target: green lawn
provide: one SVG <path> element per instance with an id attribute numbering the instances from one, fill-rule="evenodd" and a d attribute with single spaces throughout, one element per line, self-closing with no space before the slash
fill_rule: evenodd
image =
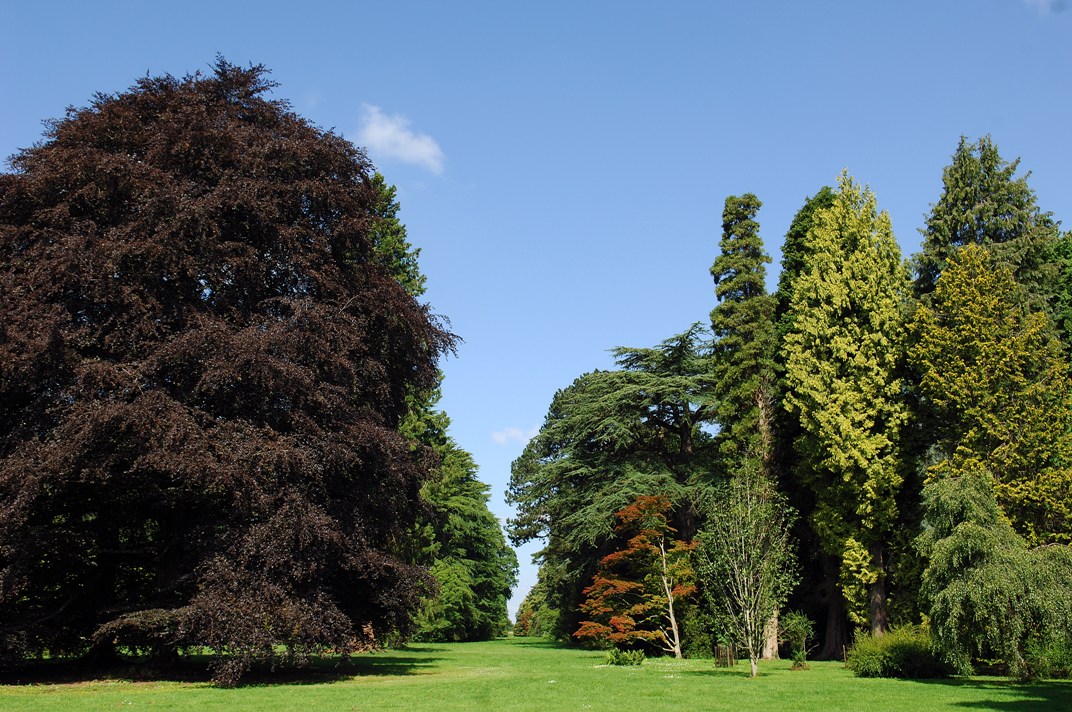
<path id="1" fill-rule="evenodd" d="M 761 663 L 759 679 L 749 679 L 743 664 L 734 669 L 716 669 L 710 660 L 649 659 L 640 668 L 604 667 L 602 654 L 564 648 L 534 639 L 518 638 L 471 644 L 419 644 L 407 649 L 362 656 L 345 669 L 326 663 L 287 683 L 257 684 L 235 689 L 218 689 L 202 682 L 137 682 L 117 680 L 0 686 L 0 710 L 98 710 L 175 709 L 343 711 L 386 710 L 674 710 L 733 710 L 737 712 L 780 710 L 838 712 L 926 712 L 930 710 L 1006 710 L 1013 712 L 1072 709 L 1072 682 L 1050 682 L 1023 685 L 992 678 L 959 679 L 951 681 L 912 681 L 855 679 L 840 663 L 813 663 L 811 671 L 790 671 L 786 662 Z"/>

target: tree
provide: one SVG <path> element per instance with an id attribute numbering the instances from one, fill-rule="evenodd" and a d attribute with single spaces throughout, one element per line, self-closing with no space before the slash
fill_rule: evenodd
<path id="1" fill-rule="evenodd" d="M 1026 288 L 1024 295 L 1036 310 L 1052 301 L 1057 285 L 1058 269 L 1053 252 L 1060 235 L 1058 225 L 1052 218 L 1052 213 L 1044 213 L 1037 207 L 1035 192 L 1026 184 L 1030 173 L 1015 177 L 1020 159 L 1009 162 L 1002 159 L 989 134 L 973 142 L 962 136 L 950 164 L 943 170 L 943 194 L 933 207 L 923 234 L 922 252 L 915 257 L 915 292 L 918 297 L 933 291 L 952 254 L 961 247 L 972 244 L 984 247 L 991 251 L 996 262 L 1011 269 L 1017 281 Z"/>
<path id="2" fill-rule="evenodd" d="M 796 280 L 804 272 L 813 250 L 808 236 L 814 224 L 816 214 L 833 206 L 835 199 L 835 192 L 830 186 L 823 186 L 815 195 L 805 199 L 805 203 L 795 215 L 786 234 L 781 251 L 782 255 L 778 286 L 776 294 L 776 316 L 779 322 L 779 342 L 788 331 L 786 317 L 789 312 Z"/>
<path id="3" fill-rule="evenodd" d="M 731 459 L 732 472 L 744 467 L 760 468 L 767 477 L 771 476 L 773 452 L 774 368 L 775 333 L 773 320 L 775 300 L 766 293 L 764 265 L 771 260 L 764 252 L 755 217 L 762 204 L 753 194 L 727 197 L 723 217 L 723 235 L 720 246 L 721 252 L 711 268 L 719 304 L 711 313 L 712 332 L 714 337 L 712 374 L 716 404 L 715 416 L 720 425 L 720 450 Z"/>
<path id="4" fill-rule="evenodd" d="M 917 543 L 927 563 L 923 578 L 923 590 L 938 649 L 962 674 L 971 674 L 973 659 L 1001 659 L 1012 676 L 1026 676 L 1032 674 L 1024 655 L 1031 637 L 1072 642 L 1072 594 L 1067 583 L 1072 579 L 1072 550 L 1067 546 L 1047 546 L 1031 549 L 1011 528 L 996 501 L 990 476 L 986 471 L 964 470 L 934 479 L 924 489 L 924 526 Z"/>
<path id="5" fill-rule="evenodd" d="M 404 430 L 432 448 L 438 456 L 439 463 L 421 489 L 422 497 L 432 511 L 417 526 L 418 534 L 414 539 L 424 544 L 417 561 L 428 566 L 437 586 L 436 594 L 425 599 L 416 621 L 418 639 L 436 641 L 463 641 L 486 640 L 505 633 L 508 627 L 507 601 L 516 582 L 517 557 L 506 541 L 498 520 L 487 506 L 489 486 L 477 479 L 477 468 L 472 456 L 447 435 L 449 420 L 444 412 L 433 410 L 439 396 L 437 391 L 421 409 L 415 409 L 408 418 Z"/>
<path id="6" fill-rule="evenodd" d="M 421 249 L 412 246 L 408 239 L 406 227 L 397 217 L 401 207 L 396 198 L 397 192 L 395 186 L 388 185 L 383 175 L 377 172 L 372 176 L 371 184 L 376 194 L 373 210 L 375 218 L 370 231 L 375 249 L 376 260 L 390 271 L 401 285 L 414 297 L 419 297 L 424 294 L 426 278 L 420 271 L 418 261 Z"/>
<path id="7" fill-rule="evenodd" d="M 804 464 L 798 469 L 816 500 L 809 519 L 825 552 L 840 562 L 839 581 L 853 620 L 879 634 L 886 628 L 886 545 L 897 519 L 896 496 L 903 478 L 898 469 L 898 436 L 907 416 L 902 400 L 903 384 L 898 374 L 902 358 L 907 276 L 886 213 L 877 213 L 875 196 L 842 174 L 832 207 L 818 211 L 808 236 L 810 249 L 803 273 L 795 281 L 789 315 L 792 325 L 784 340 L 787 390 L 784 405 L 797 416 L 804 434 L 796 442 Z"/>
<path id="8" fill-rule="evenodd" d="M 669 524 L 667 516 L 672 504 L 666 496 L 638 496 L 629 506 L 615 513 L 619 523 L 615 530 L 618 535 L 630 537 L 624 547 L 604 557 L 591 585 L 584 589 L 585 600 L 580 605 L 581 612 L 591 618 L 582 622 L 574 637 L 618 646 L 646 642 L 681 659 L 682 647 L 679 620 L 681 602 L 696 592 L 689 553 L 694 546 L 681 540 L 670 539 L 676 531 Z"/>
<path id="9" fill-rule="evenodd" d="M 752 471 L 745 471 L 731 479 L 717 491 L 708 510 L 706 525 L 697 538 L 696 572 L 708 597 L 710 606 L 727 617 L 737 640 L 748 652 L 752 677 L 757 676 L 758 666 L 775 612 L 784 604 L 796 580 L 794 559 L 789 534 L 793 518 L 783 498 L 770 481 Z"/>
<path id="10" fill-rule="evenodd" d="M 783 407 L 789 387 L 786 378 L 786 360 L 785 337 L 792 329 L 792 313 L 790 309 L 796 282 L 804 271 L 814 249 L 808 237 L 818 212 L 831 208 L 835 199 L 835 191 L 824 185 L 814 196 L 808 197 L 795 215 L 784 238 L 778 287 L 775 293 L 776 346 L 774 357 L 776 375 L 774 425 L 774 469 L 782 490 L 786 494 L 790 504 L 801 516 L 793 532 L 799 542 L 802 560 L 812 558 L 811 565 L 802 566 L 802 581 L 793 595 L 805 606 L 814 611 L 817 618 L 825 623 L 824 645 L 818 656 L 822 659 L 841 659 L 843 648 L 849 642 L 846 621 L 845 603 L 838 583 L 839 559 L 824 552 L 813 529 L 808 525 L 815 506 L 815 497 L 809 483 L 814 480 L 814 474 L 806 470 L 810 463 L 798 457 L 797 446 L 806 437 L 798 416 Z"/>
<path id="11" fill-rule="evenodd" d="M 577 613 L 583 589 L 595 573 L 613 532 L 615 514 L 639 495 L 665 494 L 677 506 L 672 523 L 684 539 L 690 538 L 697 525 L 697 513 L 690 504 L 713 465 L 711 436 L 700 427 L 710 416 L 710 359 L 704 351 L 701 328 L 696 324 L 687 331 L 668 339 L 655 348 L 621 348 L 614 350 L 621 370 L 589 372 L 555 395 L 542 428 L 513 463 L 507 501 L 517 506 L 517 515 L 508 522 L 507 531 L 514 545 L 542 538 L 547 542 L 538 555 L 549 608 L 558 611 L 561 636 L 570 636 L 578 625 Z"/>
<path id="12" fill-rule="evenodd" d="M 101 96 L 50 125 L 46 140 L 13 158 L 14 173 L 0 175 L 0 290 L 7 299 L 0 326 L 0 627 L 12 652 L 82 653 L 89 645 L 105 656 L 115 643 L 151 638 L 164 657 L 183 645 L 206 645 L 217 651 L 216 679 L 233 682 L 253 660 L 271 658 L 280 644 L 298 656 L 327 647 L 347 651 L 375 646 L 393 631 L 407 632 L 428 576 L 397 553 L 417 514 L 427 467 L 398 431 L 410 393 L 435 387 L 437 358 L 454 341 L 376 257 L 377 190 L 366 157 L 342 138 L 315 128 L 263 94 L 272 87 L 262 66 L 242 70 L 219 59 L 211 76 L 144 78 L 124 94 Z"/>
<path id="13" fill-rule="evenodd" d="M 929 303 L 918 308 L 910 327 L 914 340 L 908 355 L 920 375 L 920 389 L 935 417 L 932 476 L 952 470 L 988 470 L 994 476 L 996 499 L 1017 530 L 1031 545 L 1052 541 L 1072 542 L 1072 468 L 1072 391 L 1061 343 L 1053 335 L 1047 314 L 1029 311 L 1018 296 L 1021 290 L 1008 267 L 993 264 L 987 250 L 971 244 L 951 255 Z"/>

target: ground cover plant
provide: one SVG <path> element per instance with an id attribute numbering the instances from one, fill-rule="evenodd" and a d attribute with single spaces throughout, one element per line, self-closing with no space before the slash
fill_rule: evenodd
<path id="1" fill-rule="evenodd" d="M 748 666 L 742 662 L 731 668 L 717 668 L 712 660 L 677 660 L 667 657 L 646 660 L 642 666 L 609 666 L 602 651 L 581 651 L 534 638 L 510 638 L 481 643 L 419 644 L 405 649 L 358 655 L 346 666 L 333 659 L 317 661 L 299 677 L 278 673 L 270 679 L 254 674 L 249 684 L 231 689 L 214 687 L 205 680 L 181 681 L 82 680 L 76 683 L 0 686 L 0 710 L 50 712 L 55 710 L 172 709 L 280 710 L 297 709 L 340 710 L 559 710 L 684 710 L 689 709 L 749 711 L 779 709 L 808 710 L 951 710 L 978 709 L 1055 710 L 1072 708 L 1072 682 L 1054 681 L 1021 684 L 998 678 L 962 678 L 940 681 L 916 681 L 856 678 L 839 662 L 813 662 L 809 671 L 792 671 L 789 661 L 773 661 L 763 666 L 757 679 L 749 679 Z"/>

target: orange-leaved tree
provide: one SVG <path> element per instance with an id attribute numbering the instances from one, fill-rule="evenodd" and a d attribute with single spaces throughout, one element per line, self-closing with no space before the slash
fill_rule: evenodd
<path id="1" fill-rule="evenodd" d="M 672 507 L 668 496 L 639 496 L 629 505 L 615 514 L 619 522 L 615 530 L 621 537 L 629 537 L 625 547 L 604 557 L 591 585 L 584 589 L 585 600 L 579 608 L 587 617 L 573 635 L 579 639 L 617 646 L 646 642 L 681 659 L 681 639 L 674 605 L 697 592 L 689 553 L 693 548 L 693 543 L 672 539 L 676 530 L 669 525 L 667 515 Z"/>

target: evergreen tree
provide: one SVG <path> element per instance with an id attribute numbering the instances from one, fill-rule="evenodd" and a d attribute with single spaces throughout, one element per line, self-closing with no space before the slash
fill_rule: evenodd
<path id="1" fill-rule="evenodd" d="M 775 384 L 774 470 L 791 506 L 802 515 L 796 521 L 794 533 L 800 544 L 800 556 L 809 563 L 802 567 L 801 582 L 794 594 L 799 605 L 809 609 L 824 626 L 823 646 L 817 657 L 821 659 L 841 659 L 844 647 L 849 643 L 843 597 L 838 586 L 837 575 L 840 565 L 836 558 L 824 553 L 814 531 L 808 523 L 815 504 L 814 494 L 806 483 L 813 479 L 804 471 L 807 463 L 798 457 L 796 444 L 804 436 L 799 417 L 782 407 L 788 387 L 785 376 L 786 352 L 784 344 L 786 334 L 791 331 L 792 317 L 790 310 L 795 283 L 805 269 L 806 262 L 812 251 L 809 235 L 817 213 L 832 206 L 835 198 L 834 190 L 825 185 L 813 196 L 808 198 L 795 215 L 784 239 L 778 288 L 775 294 L 776 346 L 774 357 L 777 378 Z"/>
<path id="2" fill-rule="evenodd" d="M 391 272 L 402 287 L 415 298 L 424 294 L 426 278 L 420 271 L 418 261 L 421 248 L 414 248 L 409 241 L 405 226 L 398 218 L 400 206 L 396 198 L 397 192 L 395 186 L 388 185 L 383 175 L 377 172 L 372 176 L 371 185 L 375 192 L 375 201 L 373 205 L 373 213 L 375 218 L 370 231 L 377 261 Z"/>
<path id="3" fill-rule="evenodd" d="M 810 252 L 804 270 L 795 282 L 789 314 L 793 326 L 785 338 L 787 394 L 786 407 L 798 416 L 805 435 L 797 440 L 805 483 L 814 493 L 816 503 L 809 517 L 824 551 L 840 561 L 839 579 L 852 619 L 880 633 L 886 628 L 886 547 L 897 518 L 896 496 L 902 481 L 897 465 L 898 434 L 906 419 L 897 372 L 901 357 L 907 275 L 886 213 L 877 213 L 875 197 L 843 174 L 832 207 L 818 211 L 808 237 Z"/>
<path id="4" fill-rule="evenodd" d="M 782 247 L 781 269 L 776 297 L 776 314 L 779 324 L 779 344 L 788 330 L 788 314 L 795 282 L 805 268 L 812 251 L 808 235 L 814 224 L 815 216 L 819 211 L 830 208 L 834 204 L 835 192 L 830 186 L 823 186 L 814 196 L 806 198 L 805 203 L 795 215 L 787 232 Z"/>
<path id="5" fill-rule="evenodd" d="M 765 264 L 771 261 L 764 251 L 755 216 L 762 203 L 752 194 L 727 197 L 723 217 L 723 235 L 720 245 L 720 254 L 711 268 L 719 304 L 710 314 L 714 338 L 712 374 L 714 382 L 715 417 L 720 425 L 719 447 L 723 454 L 729 458 L 731 472 L 747 469 L 759 471 L 770 478 L 773 453 L 774 365 L 773 357 L 775 347 L 774 314 L 775 300 L 765 291 Z"/>
<path id="6" fill-rule="evenodd" d="M 711 436 L 700 427 L 711 417 L 709 359 L 702 342 L 703 329 L 696 325 L 653 348 L 621 348 L 614 350 L 621 370 L 588 372 L 555 395 L 542 428 L 513 463 L 507 501 L 517 506 L 517 515 L 508 522 L 508 534 L 515 545 L 540 538 L 547 542 L 538 555 L 548 608 L 559 612 L 560 637 L 567 638 L 576 630 L 582 590 L 595 573 L 613 535 L 614 515 L 639 495 L 667 495 L 676 507 L 673 524 L 685 540 L 696 532 L 698 514 L 692 502 L 698 486 L 709 479 L 713 468 Z"/>
<path id="7" fill-rule="evenodd" d="M 987 247 L 997 263 L 1011 269 L 1017 282 L 1025 287 L 1024 295 L 1036 310 L 1051 303 L 1058 288 L 1059 271 L 1053 251 L 1061 234 L 1050 212 L 1042 213 L 1036 203 L 1036 195 L 1026 182 L 1030 173 L 1016 177 L 1019 159 L 1010 163 L 1001 158 L 997 147 L 988 134 L 974 143 L 962 136 L 949 166 L 943 170 L 943 193 L 934 206 L 923 230 L 922 252 L 915 257 L 915 293 L 919 298 L 933 291 L 952 254 L 959 248 L 971 244 Z"/>
<path id="8" fill-rule="evenodd" d="M 985 249 L 972 245 L 952 254 L 928 306 L 919 307 L 910 328 L 915 338 L 909 355 L 921 378 L 920 390 L 933 414 L 936 432 L 931 476 L 986 469 L 994 475 L 997 500 L 1019 533 L 1033 544 L 1049 541 L 1072 541 L 1072 468 L 1072 391 L 1060 343 L 1052 334 L 1047 314 L 1026 310 L 1009 268 L 993 264 Z"/>
<path id="9" fill-rule="evenodd" d="M 1072 549 L 1068 546 L 1029 547 L 1022 537 L 1014 532 L 997 503 L 988 472 L 967 470 L 956 475 L 938 477 L 924 488 L 924 526 L 917 543 L 926 563 L 922 591 L 939 652 L 963 674 L 972 674 L 975 659 L 1002 659 L 1010 674 L 1023 678 L 1038 673 L 1029 667 L 1026 653 L 1030 642 L 1055 644 L 1065 651 L 1072 642 Z"/>

